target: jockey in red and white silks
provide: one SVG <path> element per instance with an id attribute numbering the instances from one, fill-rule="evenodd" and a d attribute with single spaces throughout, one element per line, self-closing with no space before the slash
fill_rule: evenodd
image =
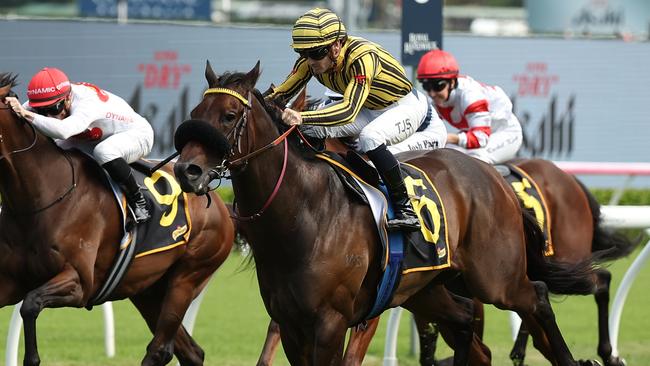
<path id="1" fill-rule="evenodd" d="M 440 117 L 460 131 L 448 134 L 447 147 L 454 148 L 491 164 L 497 164 L 502 163 L 515 157 L 523 141 L 521 125 L 512 110 L 513 106 L 509 98 L 500 87 L 486 85 L 475 80 L 468 76 L 459 75 L 458 64 L 451 54 L 441 50 L 432 50 L 423 56 L 418 67 L 418 78 L 431 98 Z"/>
<path id="2" fill-rule="evenodd" d="M 151 151 L 155 134 L 148 121 L 133 110 L 125 100 L 92 84 L 86 83 L 71 83 L 64 72 L 55 68 L 44 68 L 33 76 L 27 88 L 28 101 L 23 105 L 15 98 L 8 97 L 6 100 L 16 114 L 33 124 L 37 129 L 47 136 L 57 140 L 58 144 L 65 148 L 76 147 L 92 155 L 122 189 L 132 210 L 135 222 L 143 222 L 149 219 L 150 215 L 145 198 L 131 171 L 129 164 L 143 157 Z"/>

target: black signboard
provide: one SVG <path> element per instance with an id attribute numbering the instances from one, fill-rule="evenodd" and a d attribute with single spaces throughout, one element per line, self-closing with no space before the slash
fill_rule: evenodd
<path id="1" fill-rule="evenodd" d="M 443 27 L 442 6 L 443 0 L 402 0 L 402 25 L 401 29 L 402 41 L 402 63 L 407 66 L 417 67 L 419 61 L 422 55 L 431 49 L 442 48 L 442 31 Z"/>

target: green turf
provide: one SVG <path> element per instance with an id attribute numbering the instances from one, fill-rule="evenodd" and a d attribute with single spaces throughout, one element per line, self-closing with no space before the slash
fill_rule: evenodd
<path id="1" fill-rule="evenodd" d="M 200 311 L 194 332 L 195 338 L 206 352 L 206 365 L 235 366 L 254 364 L 261 348 L 269 319 L 261 303 L 254 271 L 241 269 L 242 258 L 234 253 L 212 280 Z M 44 365 L 132 365 L 139 364 L 150 336 L 143 321 L 128 301 L 114 302 L 117 356 L 109 360 L 104 353 L 103 325 L 101 309 L 90 312 L 77 309 L 46 309 L 38 319 L 39 350 Z M 650 301 L 650 292 L 647 285 L 650 281 L 650 268 L 644 268 L 634 284 L 628 298 L 623 314 L 619 339 L 619 348 L 630 365 L 650 365 L 650 312 L 647 306 Z M 561 328 L 576 358 L 596 358 L 596 310 L 592 296 L 586 297 L 562 297 L 554 299 L 553 306 Z M 486 342 L 493 352 L 494 365 L 509 365 L 507 358 L 511 345 L 507 316 L 504 312 L 487 308 Z M 409 355 L 409 316 L 403 313 L 398 352 L 400 365 L 417 365 L 417 358 Z M 386 315 L 363 365 L 382 365 Z M 0 362 L 4 362 L 7 327 L 12 311 L 10 307 L 0 309 Z M 619 261 L 610 267 L 614 274 L 612 297 L 624 271 L 638 251 L 631 258 Z M 528 366 L 548 365 L 538 352 L 529 347 Z M 288 365 L 281 349 L 277 357 L 276 365 Z M 449 349 L 443 346 L 440 355 L 450 355 Z"/>

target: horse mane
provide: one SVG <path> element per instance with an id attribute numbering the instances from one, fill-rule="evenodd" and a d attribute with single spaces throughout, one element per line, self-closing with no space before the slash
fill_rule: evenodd
<path id="1" fill-rule="evenodd" d="M 2 72 L 1 74 L 0 72 L 0 88 L 10 85 L 12 88 L 17 85 L 17 79 L 18 75 L 16 74 L 6 72 Z"/>

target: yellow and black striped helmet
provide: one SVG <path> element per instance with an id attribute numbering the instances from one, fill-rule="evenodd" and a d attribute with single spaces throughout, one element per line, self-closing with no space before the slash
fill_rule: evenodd
<path id="1" fill-rule="evenodd" d="M 327 9 L 316 8 L 309 11 L 300 17 L 293 26 L 292 37 L 292 46 L 294 50 L 302 50 L 314 48 L 330 44 L 347 35 L 345 27 L 338 16 L 333 12 Z"/>

